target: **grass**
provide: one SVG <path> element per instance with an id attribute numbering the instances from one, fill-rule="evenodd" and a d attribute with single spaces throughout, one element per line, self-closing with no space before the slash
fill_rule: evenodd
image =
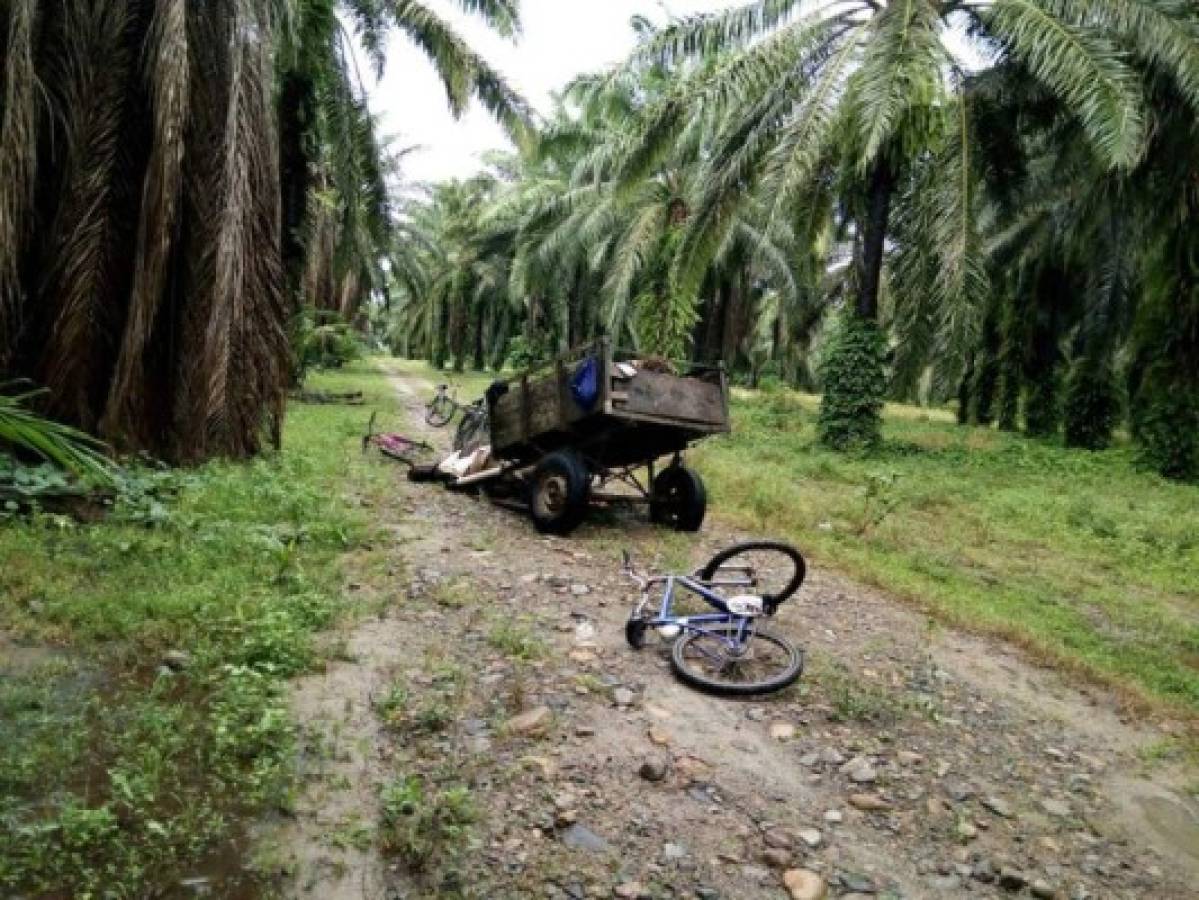
<path id="1" fill-rule="evenodd" d="M 987 429 L 959 427 L 948 411 L 889 404 L 885 412 L 886 446 L 873 453 L 855 456 L 830 452 L 815 445 L 815 420 L 820 398 L 785 390 L 735 391 L 732 404 L 734 434 L 701 443 L 689 456 L 708 482 L 711 515 L 725 524 L 794 541 L 815 565 L 837 569 L 908 601 L 941 622 L 1010 640 L 1043 660 L 1114 687 L 1130 700 L 1195 720 L 1199 706 L 1199 486 L 1172 483 L 1137 468 L 1126 443 L 1096 454 Z M 479 396 L 492 375 L 456 375 L 463 397 Z M 393 362 L 397 370 L 436 382 L 441 378 L 421 362 Z"/>
<path id="2" fill-rule="evenodd" d="M 215 866 L 242 837 L 237 823 L 266 809 L 289 807 L 294 730 L 282 690 L 285 680 L 318 661 L 314 635 L 348 612 L 339 560 L 371 539 L 370 516 L 364 502 L 381 493 L 392 471 L 369 463 L 358 447 L 368 413 L 359 407 L 295 405 L 290 411 L 282 454 L 245 464 L 217 463 L 173 476 L 180 493 L 153 522 L 117 515 L 91 526 L 49 514 L 0 524 L 0 634 L 23 648 L 13 659 L 0 652 L 0 876 L 0 894 L 136 895 Z M 314 386 L 337 391 L 364 390 L 372 406 L 389 411 L 394 397 L 384 379 L 364 365 L 313 379 Z M 178 670 L 161 666 L 169 656 Z"/>
<path id="3" fill-rule="evenodd" d="M 1126 445 L 1095 454 L 986 429 L 958 427 L 947 412 L 892 405 L 886 411 L 886 446 L 870 455 L 848 456 L 825 451 L 814 444 L 818 398 L 786 391 L 738 392 L 733 402 L 734 434 L 702 444 L 692 458 L 708 480 L 712 507 L 727 523 L 795 540 L 816 564 L 836 568 L 906 599 L 945 622 L 1012 640 L 1044 659 L 1115 686 L 1133 697 L 1193 718 L 1199 706 L 1199 487 L 1168 482 L 1136 468 Z"/>

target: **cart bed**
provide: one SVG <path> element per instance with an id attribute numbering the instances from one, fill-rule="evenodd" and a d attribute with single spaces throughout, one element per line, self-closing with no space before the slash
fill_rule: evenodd
<path id="1" fill-rule="evenodd" d="M 501 459 L 515 464 L 532 464 L 551 451 L 568 448 L 578 452 L 595 467 L 613 469 L 647 463 L 659 457 L 683 451 L 689 443 L 709 435 L 729 432 L 727 381 L 722 367 L 697 367 L 684 376 L 648 370 L 628 354 L 614 354 L 608 341 L 602 341 L 557 360 L 548 374 L 522 376 L 500 384 L 491 392 L 490 421 L 492 452 Z M 598 364 L 598 394 L 589 409 L 580 405 L 570 384 L 573 375 L 590 357 Z"/>

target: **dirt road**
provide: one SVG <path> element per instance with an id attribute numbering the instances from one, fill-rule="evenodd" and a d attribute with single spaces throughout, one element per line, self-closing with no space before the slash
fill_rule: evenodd
<path id="1" fill-rule="evenodd" d="M 306 786 L 294 825 L 279 843 L 294 874 L 287 891 L 301 897 L 597 897 L 772 898 L 828 896 L 1138 898 L 1191 898 L 1199 881 L 1199 815 L 1185 793 L 1187 774 L 1152 760 L 1168 735 L 1121 719 L 1114 699 L 1027 664 L 1010 647 L 944 631 L 889 598 L 815 566 L 797 599 L 784 608 L 776 625 L 806 646 L 809 669 L 797 687 L 767 700 L 739 702 L 704 696 L 675 682 L 659 646 L 635 653 L 624 644 L 623 624 L 635 595 L 618 573 L 619 548 L 631 547 L 642 560 L 693 566 L 744 534 L 727 531 L 716 517 L 699 537 L 669 534 L 630 517 L 589 523 L 569 540 L 543 538 L 518 514 L 436 487 L 407 484 L 397 466 L 395 498 L 377 511 L 388 548 L 386 565 L 366 567 L 352 588 L 378 599 L 381 613 L 346 636 L 341 660 L 297 686 L 295 707 L 306 723 Z M 416 430 L 428 385 L 394 379 Z"/>

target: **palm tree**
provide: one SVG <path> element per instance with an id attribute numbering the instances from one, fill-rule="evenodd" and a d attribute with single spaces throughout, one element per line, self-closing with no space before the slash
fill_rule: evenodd
<path id="1" fill-rule="evenodd" d="M 627 177 L 642 176 L 687 123 L 690 109 L 712 102 L 736 110 L 716 144 L 712 178 L 693 222 L 707 228 L 748 185 L 763 184 L 774 199 L 774 218 L 796 217 L 796 210 L 828 202 L 827 185 L 833 183 L 852 227 L 854 300 L 829 362 L 822 418 L 823 439 L 836 446 L 877 441 L 884 384 L 883 341 L 877 326 L 897 197 L 922 201 L 928 213 L 913 213 L 937 273 L 938 315 L 963 334 L 975 333 L 986 285 L 977 212 L 979 140 L 967 89 L 973 69 L 1012 67 L 1068 112 L 1104 168 L 1128 171 L 1145 152 L 1146 120 L 1140 68 L 1173 80 L 1190 109 L 1199 109 L 1199 59 L 1192 11 L 1179 0 L 849 0 L 760 0 L 725 12 L 682 20 L 663 31 L 638 52 L 635 62 L 660 64 L 727 56 L 714 70 L 686 79 L 650 120 L 639 150 L 630 157 Z M 911 193 L 912 182 L 931 167 L 939 179 L 936 192 Z"/>
<path id="2" fill-rule="evenodd" d="M 292 1 L 295 19 L 287 31 L 279 103 L 282 166 L 287 190 L 283 210 L 285 232 L 284 255 L 292 290 L 301 294 L 302 301 L 352 318 L 365 297 L 385 286 L 381 262 L 389 254 L 393 224 L 391 205 L 398 161 L 406 151 L 392 152 L 372 116 L 350 42 L 338 15 L 339 9 L 380 76 L 385 65 L 383 48 L 389 31 L 399 31 L 424 51 L 444 84 L 452 111 L 461 115 L 473 97 L 485 105 L 519 146 L 526 141 L 531 113 L 526 104 L 493 68 L 458 36 L 448 24 L 423 3 L 356 0 L 309 2 Z M 512 37 L 520 30 L 517 4 L 511 0 L 460 0 L 459 7 L 476 15 L 503 36 Z"/>
<path id="3" fill-rule="evenodd" d="M 694 201 L 708 173 L 703 163 L 715 122 L 701 112 L 645 177 L 629 183 L 620 179 L 623 163 L 635 146 L 645 115 L 670 89 L 675 72 L 657 67 L 620 69 L 606 75 L 581 77 L 567 88 L 519 182 L 493 218 L 515 218 L 518 231 L 513 293 L 535 309 L 547 303 L 554 311 L 560 349 L 604 332 L 644 350 L 674 358 L 735 356 L 752 331 L 748 323 L 756 299 L 753 283 L 769 279 L 788 301 L 795 299 L 799 253 L 791 253 L 785 233 L 765 234 L 758 226 L 764 205 L 754 197 L 742 205 L 718 240 L 702 229 L 689 235 L 698 248 L 684 243 Z M 639 26 L 643 41 L 654 33 L 644 21 Z M 679 265 L 686 257 L 691 263 L 685 277 Z"/>
<path id="4" fill-rule="evenodd" d="M 523 134 L 527 109 L 500 77 L 424 4 L 407 0 L 214 0 L 202 4 L 176 0 L 4 0 L 0 10 L 0 288 L 0 370 L 47 385 L 46 411 L 119 446 L 181 461 L 256 454 L 270 435 L 277 441 L 291 368 L 288 328 L 298 311 L 301 283 L 330 284 L 348 306 L 381 284 L 379 257 L 390 248 L 391 215 L 384 149 L 356 78 L 340 11 L 378 66 L 386 33 L 399 30 L 425 50 L 446 82 L 448 98 L 457 111 L 476 96 L 516 134 Z M 516 0 L 461 0 L 459 5 L 506 34 L 518 29 Z"/>

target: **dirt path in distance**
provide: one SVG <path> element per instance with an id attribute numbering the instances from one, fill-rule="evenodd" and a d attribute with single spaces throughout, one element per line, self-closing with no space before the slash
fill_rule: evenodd
<path id="1" fill-rule="evenodd" d="M 286 891 L 298 897 L 582 897 L 803 898 L 804 881 L 827 884 L 829 896 L 912 898 L 1029 896 L 1069 898 L 1190 898 L 1199 879 L 1199 811 L 1185 793 L 1191 774 L 1148 762 L 1166 735 L 1121 719 L 1115 699 L 1030 665 L 1006 645 L 944 631 L 884 595 L 816 567 L 775 625 L 806 646 L 809 670 L 794 689 L 749 703 L 712 698 L 682 686 L 671 675 L 662 646 L 635 653 L 624 643 L 623 624 L 635 597 L 617 570 L 620 547 L 631 547 L 641 560 L 692 567 L 731 542 L 750 537 L 712 523 L 697 537 L 655 529 L 629 514 L 588 523 L 568 540 L 541 537 L 521 515 L 434 486 L 409 484 L 397 466 L 395 495 L 378 513 L 391 538 L 388 578 L 363 576 L 362 591 L 378 591 L 387 609 L 346 636 L 344 659 L 297 685 L 295 708 L 307 725 L 306 784 L 294 824 L 280 842 L 295 874 Z M 449 434 L 424 428 L 420 409 L 432 386 L 394 375 L 412 429 L 444 443 Z M 474 813 L 470 844 L 455 855 L 451 799 L 465 796 Z M 379 793 L 397 782 L 421 785 L 420 798 L 385 816 Z M 421 872 L 404 861 L 405 851 L 426 862 Z"/>

